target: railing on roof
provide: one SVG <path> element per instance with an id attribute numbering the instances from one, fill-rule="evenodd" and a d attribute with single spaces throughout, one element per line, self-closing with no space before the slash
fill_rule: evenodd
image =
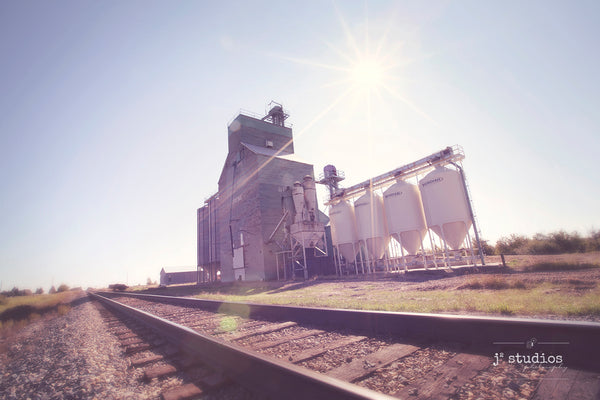
<path id="1" fill-rule="evenodd" d="M 253 118 L 259 120 L 263 120 L 264 122 L 264 119 L 267 114 L 263 115 L 247 110 L 243 109 L 239 109 L 237 113 L 228 121 L 227 126 L 229 127 L 234 120 L 240 115 L 242 115 Z M 288 123 L 284 123 L 284 127 L 288 128 L 292 128 L 293 124 Z"/>
<path id="2" fill-rule="evenodd" d="M 248 110 L 243 109 L 239 109 L 237 113 L 231 118 L 227 125 L 228 126 L 240 115 L 242 115 L 250 117 L 256 119 L 260 120 L 265 116 Z"/>

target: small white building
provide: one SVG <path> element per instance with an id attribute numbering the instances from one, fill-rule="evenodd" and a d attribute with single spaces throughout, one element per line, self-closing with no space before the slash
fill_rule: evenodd
<path id="1" fill-rule="evenodd" d="M 198 274 L 197 270 L 192 270 L 170 269 L 166 270 L 163 267 L 160 272 L 160 285 L 165 286 L 178 284 L 195 283 L 198 281 Z"/>

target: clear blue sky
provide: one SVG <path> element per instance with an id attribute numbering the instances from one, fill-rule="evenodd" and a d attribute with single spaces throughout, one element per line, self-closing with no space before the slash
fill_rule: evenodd
<path id="1" fill-rule="evenodd" d="M 147 277 L 157 280 L 161 267 L 196 265 L 196 209 L 217 189 L 217 181 L 226 153 L 227 124 L 240 108 L 262 113 L 270 100 L 280 101 L 291 114 L 297 155 L 314 164 L 317 175 L 328 162 L 345 171 L 348 186 L 454 144 L 461 144 L 466 152 L 465 166 L 483 236 L 492 241 L 509 234 L 600 229 L 598 159 L 600 144 L 600 64 L 598 48 L 600 4 L 596 1 L 427 1 L 338 1 L 275 2 L 271 1 L 179 1 L 6 1 L 0 2 L 0 274 L 3 291 L 13 286 L 48 289 L 51 283 L 100 287 L 112 282 L 144 283 Z"/>

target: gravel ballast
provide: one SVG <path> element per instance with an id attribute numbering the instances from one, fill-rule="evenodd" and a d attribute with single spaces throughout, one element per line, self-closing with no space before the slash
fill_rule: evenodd
<path id="1" fill-rule="evenodd" d="M 127 361 L 122 356 L 122 350 L 117 339 L 107 331 L 104 321 L 95 305 L 83 298 L 81 303 L 75 306 L 64 316 L 45 317 L 30 324 L 4 341 L 0 355 L 0 397 L 4 399 L 109 399 L 158 398 L 162 390 L 159 384 L 144 384 L 140 382 L 142 371 L 129 369 Z"/>

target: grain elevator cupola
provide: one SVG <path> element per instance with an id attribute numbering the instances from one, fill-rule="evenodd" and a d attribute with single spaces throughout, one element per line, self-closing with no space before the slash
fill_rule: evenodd
<path id="1" fill-rule="evenodd" d="M 283 109 L 282 105 L 274 102 L 272 102 L 268 105 L 274 104 L 267 114 L 267 115 L 262 118 L 263 121 L 269 121 L 275 125 L 281 126 L 285 126 L 285 121 L 289 116 L 289 114 L 285 113 Z"/>

